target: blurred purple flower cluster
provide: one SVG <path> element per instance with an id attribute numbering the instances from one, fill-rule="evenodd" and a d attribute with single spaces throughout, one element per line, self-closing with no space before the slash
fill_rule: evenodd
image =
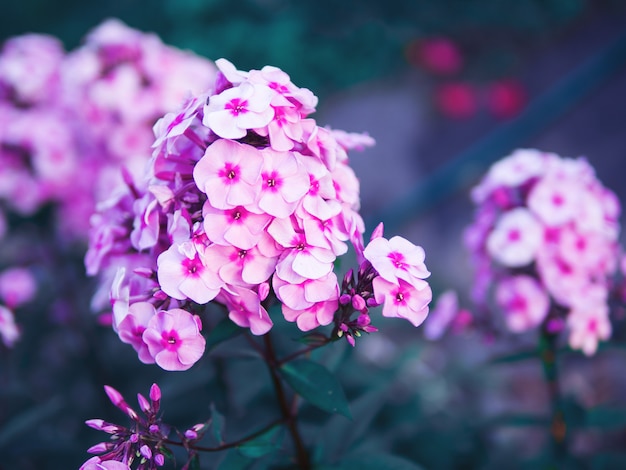
<path id="1" fill-rule="evenodd" d="M 584 158 L 572 159 L 562 158 L 555 154 L 532 150 L 519 150 L 494 164 L 472 194 L 477 210 L 474 222 L 465 232 L 465 240 L 476 268 L 473 299 L 478 305 L 487 308 L 491 294 L 504 315 L 508 330 L 519 332 L 541 326 L 553 335 L 567 328 L 570 346 L 589 355 L 595 353 L 599 340 L 607 340 L 612 332 L 609 317 L 609 298 L 612 291 L 620 253 L 618 242 L 620 206 L 615 194 L 599 183 L 592 168 Z"/>
<path id="2" fill-rule="evenodd" d="M 52 207 L 53 218 L 45 238 L 34 242 L 41 246 L 49 244 L 51 250 L 74 242 L 85 243 L 88 237 L 89 221 L 97 202 L 107 196 L 121 178 L 120 168 L 125 167 L 130 174 L 141 174 L 150 156 L 153 124 L 166 112 L 173 109 L 188 94 L 204 89 L 216 72 L 211 61 L 165 45 L 157 36 L 132 29 L 117 20 L 110 19 L 89 33 L 80 47 L 67 54 L 56 37 L 30 34 L 8 39 L 0 52 L 0 215 L 5 239 L 23 237 L 4 221 L 6 215 L 26 219 Z M 0 328 L 5 345 L 11 345 L 18 335 L 11 310 L 16 307 L 4 298 Z M 20 258 L 19 254 L 1 262 L 21 269 L 36 262 Z"/>

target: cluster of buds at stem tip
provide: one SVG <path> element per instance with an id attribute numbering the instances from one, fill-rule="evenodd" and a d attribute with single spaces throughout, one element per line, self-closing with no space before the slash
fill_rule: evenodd
<path id="1" fill-rule="evenodd" d="M 342 284 L 341 295 L 339 301 L 339 308 L 335 315 L 335 327 L 332 335 L 340 338 L 345 337 L 348 342 L 355 347 L 355 337 L 360 337 L 363 332 L 369 333 L 379 331 L 376 327 L 372 326 L 369 311 L 369 307 L 374 307 L 378 305 L 374 297 L 372 282 L 378 274 L 369 261 L 365 260 L 361 265 L 357 274 L 356 279 L 352 269 L 345 274 Z"/>
<path id="2" fill-rule="evenodd" d="M 134 409 L 129 406 L 121 394 L 115 389 L 109 386 L 105 386 L 105 391 L 112 403 L 129 417 L 132 422 L 130 427 L 123 426 L 106 422 L 100 419 L 93 419 L 86 421 L 87 426 L 111 435 L 110 441 L 97 444 L 91 447 L 88 452 L 96 455 L 83 464 L 79 470 L 89 470 L 103 467 L 104 462 L 114 462 L 118 465 L 110 468 L 131 468 L 132 463 L 137 463 L 137 470 L 152 470 L 161 467 L 165 464 L 165 460 L 171 453 L 164 444 L 170 433 L 170 427 L 161 421 L 159 413 L 160 408 L 161 392 L 157 384 L 153 384 L 150 390 L 149 399 L 140 394 L 137 395 L 139 406 L 144 416 L 140 416 Z"/>

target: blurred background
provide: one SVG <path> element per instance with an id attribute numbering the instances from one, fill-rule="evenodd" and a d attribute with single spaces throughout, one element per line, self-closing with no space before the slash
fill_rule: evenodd
<path id="1" fill-rule="evenodd" d="M 107 18 L 117 17 L 133 28 L 158 34 L 164 42 L 213 59 L 226 57 L 242 70 L 275 64 L 289 74 L 296 85 L 310 88 L 321 100 L 314 118 L 322 125 L 354 132 L 368 132 L 377 142 L 376 147 L 351 154 L 351 164 L 361 181 L 362 214 L 370 231 L 382 220 L 388 236 L 400 234 L 425 248 L 435 295 L 454 287 L 464 301 L 472 276 L 460 236 L 473 217 L 469 191 L 493 162 L 520 147 L 532 147 L 572 157 L 586 156 L 602 181 L 626 205 L 626 3 L 619 0 L 498 0 L 330 1 L 247 0 L 236 3 L 225 0 L 103 0 L 99 2 L 24 0 L 5 4 L 0 19 L 0 40 L 33 31 L 60 37 L 68 51 L 78 46 L 86 33 Z M 549 406 L 538 361 L 511 360 L 511 354 L 531 348 L 536 340 L 532 334 L 506 338 L 487 344 L 480 334 L 453 335 L 435 343 L 424 340 L 422 332 L 381 320 L 382 332 L 363 339 L 345 361 L 364 373 L 356 374 L 339 365 L 349 397 L 357 397 L 373 383 L 391 381 L 395 394 L 382 395 L 369 423 L 378 444 L 428 468 L 536 468 L 547 440 L 546 419 Z M 121 421 L 102 393 L 101 385 L 111 384 L 131 397 L 157 380 L 162 384 L 173 419 L 191 425 L 197 417 L 187 406 L 189 396 L 205 404 L 220 393 L 210 380 L 219 374 L 219 364 L 210 366 L 207 378 L 187 373 L 171 375 L 139 363 L 133 351 L 88 315 L 89 284 L 84 282 L 79 247 L 71 269 L 81 292 L 72 293 L 72 302 L 85 314 L 61 319 L 55 313 L 32 312 L 20 319 L 25 335 L 13 350 L 0 350 L 0 469 L 77 468 L 86 457 L 85 449 L 102 438 L 82 425 L 85 419 L 100 417 Z M 571 446 L 581 468 L 623 468 L 626 443 L 626 416 L 623 331 L 616 329 L 613 344 L 589 360 L 576 353 L 563 358 L 563 387 L 571 397 L 571 421 L 579 423 Z M 597 408 L 593 419 L 584 411 Z"/>

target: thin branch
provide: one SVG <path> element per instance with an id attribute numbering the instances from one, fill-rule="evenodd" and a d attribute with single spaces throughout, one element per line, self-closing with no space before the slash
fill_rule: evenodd
<path id="1" fill-rule="evenodd" d="M 200 446 L 193 444 L 167 439 L 162 440 L 161 442 L 172 445 L 180 446 L 197 451 L 208 452 L 216 452 L 226 450 L 243 444 L 258 437 L 268 431 L 275 426 L 284 423 L 286 419 L 282 418 L 272 422 L 255 432 L 236 441 L 219 445 L 220 446 L 210 447 Z"/>

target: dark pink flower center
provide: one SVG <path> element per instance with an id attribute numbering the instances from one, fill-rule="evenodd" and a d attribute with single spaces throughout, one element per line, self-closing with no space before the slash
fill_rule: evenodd
<path id="1" fill-rule="evenodd" d="M 388 254 L 388 257 L 396 268 L 404 270 L 405 268 L 404 257 L 401 253 L 397 252 L 392 252 Z"/>
<path id="2" fill-rule="evenodd" d="M 177 331 L 171 330 L 166 332 L 166 331 L 162 332 L 162 345 L 166 350 L 170 351 L 174 351 L 178 349 L 180 345 L 180 338 Z"/>
<path id="3" fill-rule="evenodd" d="M 230 163 L 226 163 L 223 169 L 219 171 L 218 175 L 225 180 L 225 184 L 231 184 L 236 183 L 239 179 L 239 165 L 234 165 Z"/>
<path id="4" fill-rule="evenodd" d="M 262 173 L 262 178 L 265 182 L 267 188 L 270 188 L 273 192 L 277 191 L 281 184 L 281 180 L 278 173 L 274 170 L 268 173 Z"/>
<path id="5" fill-rule="evenodd" d="M 552 201 L 555 206 L 559 206 L 563 205 L 565 201 L 562 195 L 557 193 L 558 194 L 554 194 L 552 198 Z"/>
<path id="6" fill-rule="evenodd" d="M 509 241 L 513 242 L 518 241 L 521 239 L 521 235 L 519 229 L 511 229 L 508 233 L 508 237 Z"/>
<path id="7" fill-rule="evenodd" d="M 202 263 L 197 256 L 192 259 L 186 258 L 188 259 L 183 260 L 182 264 L 185 270 L 188 275 L 197 276 L 202 271 L 203 267 Z"/>
<path id="8" fill-rule="evenodd" d="M 225 109 L 230 111 L 230 113 L 234 116 L 248 112 L 247 107 L 248 103 L 246 100 L 242 100 L 238 98 L 234 98 L 225 105 Z"/>

